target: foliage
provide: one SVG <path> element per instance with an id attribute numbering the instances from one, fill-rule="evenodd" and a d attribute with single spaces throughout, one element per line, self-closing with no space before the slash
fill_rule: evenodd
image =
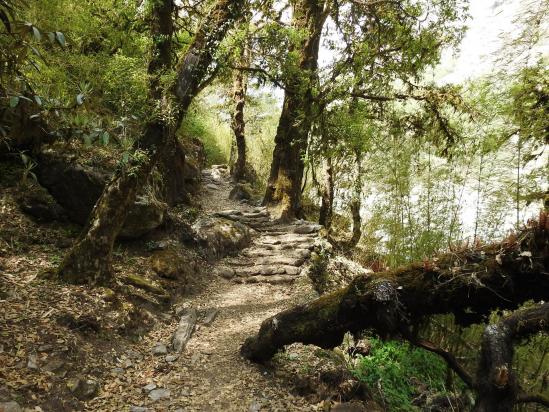
<path id="1" fill-rule="evenodd" d="M 377 338 L 369 338 L 368 340 L 371 346 L 369 355 L 365 356 L 358 355 L 358 360 L 353 372 L 358 379 L 367 383 L 372 390 L 374 395 L 387 410 L 396 411 L 409 411 L 420 410 L 413 402 L 414 398 L 419 394 L 421 385 L 426 385 L 431 391 L 444 392 L 450 389 L 446 387 L 446 364 L 437 355 L 412 347 L 407 343 L 393 341 L 385 342 Z"/>

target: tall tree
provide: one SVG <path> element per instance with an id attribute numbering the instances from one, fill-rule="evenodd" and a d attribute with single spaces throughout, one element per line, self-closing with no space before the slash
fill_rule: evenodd
<path id="1" fill-rule="evenodd" d="M 246 157 L 245 122 L 244 114 L 248 77 L 246 71 L 236 69 L 233 81 L 233 100 L 234 110 L 232 114 L 231 128 L 235 137 L 237 156 L 231 171 L 233 178 L 238 181 L 245 177 Z M 248 60 L 247 29 L 245 29 L 243 37 L 239 46 L 238 54 L 239 66 L 244 67 L 248 66 Z"/>
<path id="2" fill-rule="evenodd" d="M 197 31 L 192 42 L 178 64 L 176 79 L 169 92 L 158 101 L 159 111 L 147 124 L 143 133 L 134 143 L 134 151 L 128 162 L 119 167 L 93 209 L 88 223 L 80 237 L 65 257 L 59 269 L 59 276 L 65 280 L 77 283 L 99 284 L 109 282 L 112 277 L 112 251 L 114 242 L 124 222 L 130 204 L 134 201 L 138 187 L 145 181 L 180 124 L 207 73 L 217 47 L 242 11 L 239 0 L 218 0 L 210 10 Z"/>
<path id="3" fill-rule="evenodd" d="M 315 98 L 314 90 L 318 85 L 318 57 L 322 30 L 329 11 L 329 3 L 323 0 L 297 0 L 292 2 L 292 28 L 302 36 L 298 45 L 289 53 L 296 52 L 299 71 L 287 82 L 282 110 L 275 138 L 275 146 L 268 183 L 264 199 L 264 204 L 269 205 L 275 204 L 279 207 L 278 214 L 282 219 L 290 219 L 301 215 L 301 185 L 304 169 L 304 160 L 309 132 L 314 118 L 318 110 L 318 102 Z"/>

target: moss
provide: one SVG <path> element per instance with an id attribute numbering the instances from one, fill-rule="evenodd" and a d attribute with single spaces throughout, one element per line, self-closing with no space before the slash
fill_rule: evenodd
<path id="1" fill-rule="evenodd" d="M 162 288 L 156 285 L 150 281 L 141 276 L 135 274 L 131 274 L 125 276 L 122 280 L 126 283 L 136 287 L 158 295 L 165 295 L 166 291 Z"/>

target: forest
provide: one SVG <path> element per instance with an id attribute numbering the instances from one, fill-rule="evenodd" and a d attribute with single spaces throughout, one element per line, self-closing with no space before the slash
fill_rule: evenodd
<path id="1" fill-rule="evenodd" d="M 549 408 L 549 0 L 8 0 L 0 0 L 0 412 L 152 411 L 541 412 Z"/>

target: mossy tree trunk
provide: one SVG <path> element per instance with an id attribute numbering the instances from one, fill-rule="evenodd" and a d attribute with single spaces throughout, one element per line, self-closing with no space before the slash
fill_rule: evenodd
<path id="1" fill-rule="evenodd" d="M 235 0 L 218 0 L 204 19 L 187 51 L 178 64 L 176 80 L 170 92 L 161 98 L 162 108 L 154 120 L 149 121 L 142 135 L 134 144 L 134 153 L 128 163 L 119 167 L 94 207 L 87 225 L 79 239 L 67 254 L 58 271 L 60 277 L 68 282 L 95 284 L 109 283 L 112 277 L 112 251 L 114 242 L 125 220 L 129 207 L 134 201 L 138 187 L 145 183 L 151 171 L 174 134 L 206 75 L 216 49 L 235 20 L 243 11 L 240 2 Z"/>
<path id="2" fill-rule="evenodd" d="M 234 111 L 232 115 L 231 127 L 235 137 L 237 153 L 236 160 L 232 168 L 232 176 L 236 181 L 244 179 L 245 175 L 246 159 L 245 121 L 244 117 L 245 101 L 247 89 L 247 76 L 243 70 L 236 70 L 233 82 L 233 97 Z M 242 44 L 240 51 L 240 65 L 245 68 L 248 65 L 247 52 L 247 44 Z"/>
<path id="3" fill-rule="evenodd" d="M 549 225 L 546 219 L 537 226 L 524 231 L 515 239 L 508 239 L 504 242 L 475 250 L 466 250 L 442 255 L 435 259 L 395 270 L 358 277 L 347 287 L 309 303 L 282 312 L 264 321 L 257 335 L 246 340 L 242 348 L 243 355 L 252 360 L 260 362 L 267 361 L 283 346 L 296 342 L 317 345 L 324 348 L 331 348 L 340 344 L 346 332 L 356 333 L 371 328 L 382 336 L 410 336 L 415 327 L 431 315 L 453 313 L 460 324 L 482 323 L 493 309 L 514 309 L 529 299 L 536 301 L 549 299 Z"/>
<path id="4" fill-rule="evenodd" d="M 483 335 L 480 361 L 478 367 L 476 389 L 478 396 L 474 408 L 474 412 L 512 412 L 515 404 L 531 402 L 549 406 L 549 400 L 537 395 L 529 395 L 522 393 L 518 383 L 518 379 L 512 367 L 515 345 L 539 332 L 549 332 L 549 302 L 540 305 L 517 311 L 497 324 L 488 326 Z"/>
<path id="5" fill-rule="evenodd" d="M 322 29 L 327 16 L 325 8 L 327 3 L 323 0 L 299 0 L 292 2 L 293 10 L 292 26 L 296 31 L 307 33 L 299 47 L 299 58 L 298 73 L 293 75 L 291 80 L 287 82 L 282 111 L 277 129 L 269 178 L 263 204 L 277 207 L 279 218 L 286 220 L 301 216 L 301 185 L 304 169 L 304 157 L 307 147 L 309 134 L 315 114 L 318 109 L 318 103 L 314 97 L 314 90 L 318 83 L 318 56 Z"/>
<path id="6" fill-rule="evenodd" d="M 330 232 L 333 216 L 334 188 L 334 177 L 332 161 L 332 157 L 327 157 L 324 162 L 323 173 L 323 180 L 320 191 L 321 203 L 319 214 L 319 224 L 323 225 Z"/>

